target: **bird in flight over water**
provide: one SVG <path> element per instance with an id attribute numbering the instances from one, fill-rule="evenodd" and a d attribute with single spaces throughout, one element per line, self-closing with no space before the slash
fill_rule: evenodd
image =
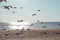
<path id="1" fill-rule="evenodd" d="M 19 20 L 16 22 L 23 22 L 23 20 Z"/>
<path id="2" fill-rule="evenodd" d="M 36 10 L 39 12 L 41 10 Z"/>
<path id="3" fill-rule="evenodd" d="M 10 6 L 4 6 L 4 8 L 9 10 L 9 9 L 14 7 Z"/>
<path id="4" fill-rule="evenodd" d="M 32 14 L 32 16 L 36 16 L 36 14 Z"/>

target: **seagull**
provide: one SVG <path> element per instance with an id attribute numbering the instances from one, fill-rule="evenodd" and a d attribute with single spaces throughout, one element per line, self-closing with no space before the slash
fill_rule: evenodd
<path id="1" fill-rule="evenodd" d="M 60 27 L 60 24 L 58 24 L 59 25 Z"/>
<path id="2" fill-rule="evenodd" d="M 14 13 L 16 12 L 11 12 Z"/>
<path id="3" fill-rule="evenodd" d="M 6 0 L 0 0 L 0 3 L 4 1 L 7 2 Z"/>
<path id="4" fill-rule="evenodd" d="M 36 10 L 39 12 L 41 10 Z"/>
<path id="5" fill-rule="evenodd" d="M 34 24 L 33 23 L 29 26 L 33 26 Z"/>
<path id="6" fill-rule="evenodd" d="M 9 6 L 4 6 L 4 8 L 9 10 Z"/>
<path id="7" fill-rule="evenodd" d="M 36 14 L 32 14 L 32 16 L 36 16 Z"/>
<path id="8" fill-rule="evenodd" d="M 15 7 L 14 7 L 15 9 L 17 8 Z"/>
<path id="9" fill-rule="evenodd" d="M 9 10 L 9 9 L 14 7 L 10 6 L 4 6 L 4 8 Z"/>
<path id="10" fill-rule="evenodd" d="M 46 25 L 42 27 L 43 28 L 47 27 L 46 26 Z"/>
<path id="11" fill-rule="evenodd" d="M 37 20 L 38 23 L 41 21 Z"/>
<path id="12" fill-rule="evenodd" d="M 6 0 L 3 1 L 8 2 Z"/>
<path id="13" fill-rule="evenodd" d="M 12 6 L 8 6 L 8 7 L 13 8 Z"/>
<path id="14" fill-rule="evenodd" d="M 23 22 L 23 20 L 19 20 L 16 22 Z"/>
<path id="15" fill-rule="evenodd" d="M 20 7 L 20 9 L 23 9 L 23 7 Z"/>

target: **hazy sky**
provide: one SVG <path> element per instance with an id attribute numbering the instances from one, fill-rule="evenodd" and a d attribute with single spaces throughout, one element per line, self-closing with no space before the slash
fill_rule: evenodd
<path id="1" fill-rule="evenodd" d="M 7 21 L 15 21 L 23 19 L 24 21 L 35 22 L 36 20 L 45 21 L 60 21 L 60 0 L 7 0 L 7 3 L 3 2 L 0 3 L 0 20 Z M 9 10 L 3 8 L 4 5 L 10 5 L 14 7 L 15 6 L 18 8 L 16 9 L 13 8 Z M 34 15 L 34 13 L 38 14 L 36 16 L 32 16 L 33 13 Z M 37 12 L 38 9 L 42 10 L 39 12 Z M 23 7 L 23 9 L 20 9 L 20 7 Z M 11 13 L 14 12 L 16 13 Z"/>

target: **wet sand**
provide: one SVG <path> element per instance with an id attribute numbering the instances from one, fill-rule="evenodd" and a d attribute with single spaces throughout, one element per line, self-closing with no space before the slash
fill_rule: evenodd
<path id="1" fill-rule="evenodd" d="M 0 40 L 60 40 L 60 29 L 45 29 L 43 30 L 0 30 Z"/>

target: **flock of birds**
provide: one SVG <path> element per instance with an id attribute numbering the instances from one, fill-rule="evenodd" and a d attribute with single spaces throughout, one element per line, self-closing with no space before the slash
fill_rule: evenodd
<path id="1" fill-rule="evenodd" d="M 10 8 L 12 8 L 16 9 L 18 7 L 8 6 L 4 6 L 3 5 L 4 9 L 10 10 Z M 0 0 L 0 3 L 4 1 L 5 2 L 7 3 L 7 0 Z M 18 20 L 18 22 L 23 22 L 23 20 Z M 32 15 L 32 16 L 36 16 L 36 13 L 35 13 L 33 14 Z M 23 7 L 20 7 L 20 9 L 23 9 Z M 37 10 L 38 13 L 40 10 Z M 38 22 L 40 21 L 38 20 L 37 20 Z M 11 12 L 14 13 L 16 12 Z"/>
<path id="2" fill-rule="evenodd" d="M 3 6 L 4 8 L 10 10 L 10 8 L 12 8 L 16 9 L 18 7 L 8 6 Z M 23 7 L 20 7 L 20 9 L 23 9 Z"/>
<path id="3" fill-rule="evenodd" d="M 4 6 L 3 5 L 4 9 L 10 10 L 10 8 L 12 8 L 16 9 L 18 7 L 8 6 Z M 0 3 L 4 1 L 5 2 L 7 3 L 7 0 L 0 0 Z M 23 20 L 19 20 L 16 22 L 23 22 Z M 32 16 L 36 16 L 36 13 L 35 13 L 33 14 L 32 15 Z M 23 9 L 23 7 L 20 7 L 20 9 Z M 36 11 L 39 12 L 40 12 L 40 8 L 39 10 Z M 38 19 L 37 22 L 40 22 Z M 46 26 L 43 26 L 44 29 Z M 29 25 L 32 26 L 34 24 Z M 11 12 L 14 13 L 16 12 Z"/>
<path id="4" fill-rule="evenodd" d="M 10 10 L 10 8 L 18 9 L 16 8 L 18 7 L 14 7 L 9 5 L 10 6 L 3 6 L 4 9 Z M 0 3 L 4 1 L 5 2 L 7 3 L 7 0 L 0 0 Z M 20 9 L 23 9 L 23 7 L 20 7 Z M 16 12 L 11 12 L 14 13 Z"/>

